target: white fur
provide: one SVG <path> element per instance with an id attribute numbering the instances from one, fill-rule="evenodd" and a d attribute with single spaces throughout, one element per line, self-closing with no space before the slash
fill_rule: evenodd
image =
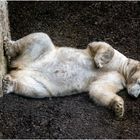
<path id="1" fill-rule="evenodd" d="M 123 99 L 116 94 L 119 91 L 125 87 L 127 87 L 126 85 L 131 78 L 130 75 L 132 69 L 139 63 L 133 60 L 128 66 L 129 59 L 119 52 L 111 47 L 110 45 L 104 42 L 96 42 L 88 44 L 92 50 L 88 47 L 87 49 L 77 49 L 65 47 L 60 47 L 62 48 L 55 47 L 48 35 L 41 33 L 36 33 L 27 36 L 11 44 L 11 47 L 8 43 L 7 55 L 11 57 L 15 56 L 19 53 L 21 54 L 16 60 L 12 61 L 11 67 L 17 68 L 15 70 L 11 71 L 10 75 L 14 82 L 13 87 L 13 92 L 26 96 L 37 98 L 49 97 L 54 96 L 63 96 L 68 95 L 75 94 L 79 92 L 89 91 L 89 95 L 93 100 L 102 105 L 113 108 L 117 116 L 122 117 L 124 112 L 124 104 Z M 139 95 L 140 87 L 136 85 L 129 89 L 131 90 L 135 89 L 133 94 L 136 98 Z M 5 88 L 4 86 L 5 91 L 9 92 L 8 88 L 11 89 L 10 84 L 6 84 Z M 107 53 L 107 57 L 102 54 Z M 6 77 L 4 81 L 8 81 Z M 139 71 L 138 76 L 140 77 Z"/>

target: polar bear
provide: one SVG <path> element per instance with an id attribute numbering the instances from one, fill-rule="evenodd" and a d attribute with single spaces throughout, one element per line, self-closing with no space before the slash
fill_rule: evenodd
<path id="1" fill-rule="evenodd" d="M 138 97 L 140 93 L 140 64 L 138 61 L 130 59 L 126 57 L 122 54 L 116 50 L 110 45 L 104 42 L 95 42 L 89 43 L 86 49 L 80 49 L 65 47 L 56 47 L 48 35 L 44 33 L 33 33 L 22 38 L 16 41 L 9 40 L 8 38 L 5 38 L 4 44 L 5 48 L 5 53 L 8 59 L 11 60 L 10 67 L 10 71 L 3 79 L 3 88 L 4 94 L 13 93 L 34 98 L 54 97 L 70 95 L 85 91 L 89 92 L 89 96 L 97 103 L 103 106 L 113 109 L 115 113 L 118 118 L 122 118 L 124 114 L 124 103 L 123 98 L 117 95 L 118 92 L 126 87 L 129 94 L 135 97 Z"/>

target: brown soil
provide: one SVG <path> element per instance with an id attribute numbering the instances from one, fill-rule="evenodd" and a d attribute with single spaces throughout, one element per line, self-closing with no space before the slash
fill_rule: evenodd
<path id="1" fill-rule="evenodd" d="M 88 43 L 95 40 L 102 40 L 107 42 L 124 54 L 129 57 L 140 60 L 140 47 L 140 15 L 139 2 L 9 2 L 9 8 L 11 27 L 12 38 L 15 40 L 28 34 L 34 32 L 45 32 L 50 35 L 55 44 L 59 46 L 66 46 L 80 48 L 85 48 Z M 98 106 L 90 100 L 87 93 L 71 96 L 59 98 L 31 99 L 12 94 L 6 95 L 0 99 L 0 138 L 105 138 L 135 138 L 140 139 L 140 99 L 133 99 L 127 95 L 126 89 L 120 93 L 125 101 L 125 115 L 122 121 L 116 120 L 113 112 L 103 107 Z"/>

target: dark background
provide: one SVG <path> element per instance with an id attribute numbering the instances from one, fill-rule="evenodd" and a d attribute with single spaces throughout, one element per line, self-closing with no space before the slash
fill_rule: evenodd
<path id="1" fill-rule="evenodd" d="M 47 33 L 52 39 L 56 46 L 66 46 L 80 48 L 86 48 L 87 44 L 92 41 L 99 40 L 105 41 L 124 54 L 129 57 L 140 60 L 140 7 L 140 2 L 94 2 L 89 2 L 8 2 L 12 39 L 16 40 L 30 33 L 41 31 Z M 126 89 L 119 93 L 125 101 L 125 115 L 122 121 L 116 120 L 113 112 L 103 107 L 98 106 L 90 100 L 87 93 L 72 96 L 57 98 L 33 99 L 26 98 L 12 94 L 6 95 L 0 99 L 0 137 L 3 138 L 105 138 L 140 138 L 140 99 L 133 99 L 127 95 Z"/>

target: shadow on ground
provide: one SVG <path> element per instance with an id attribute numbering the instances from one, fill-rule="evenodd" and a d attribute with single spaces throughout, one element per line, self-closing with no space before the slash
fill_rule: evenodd
<path id="1" fill-rule="evenodd" d="M 88 43 L 95 40 L 102 40 L 109 43 L 118 50 L 127 56 L 136 59 L 140 59 L 139 53 L 140 53 L 139 43 L 140 37 L 140 12 L 139 8 L 140 4 L 139 2 L 9 2 L 9 8 L 11 27 L 12 38 L 17 39 L 33 32 L 39 32 L 39 31 L 48 33 L 56 45 L 61 46 L 66 46 L 80 48 L 85 48 Z M 103 107 L 98 106 L 90 100 L 87 93 L 66 97 L 58 98 L 32 99 L 21 97 L 13 94 L 7 95 L 0 99 L 0 137 L 3 138 L 105 138 L 140 138 L 140 98 L 136 100 L 130 98 L 125 90 L 120 93 L 125 101 L 125 115 L 123 120 L 121 121 L 116 120 L 112 111 L 108 110 Z"/>

